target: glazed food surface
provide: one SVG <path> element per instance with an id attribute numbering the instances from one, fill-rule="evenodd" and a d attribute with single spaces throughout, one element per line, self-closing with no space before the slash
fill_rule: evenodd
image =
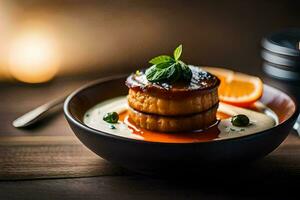
<path id="1" fill-rule="evenodd" d="M 268 129 L 275 126 L 278 120 L 276 114 L 268 108 L 264 108 L 262 111 L 258 112 L 254 110 L 246 109 L 221 103 L 220 103 L 217 115 L 219 121 L 207 129 L 187 132 L 169 133 L 165 133 L 150 131 L 137 127 L 130 118 L 128 112 L 128 107 L 126 97 L 118 97 L 98 104 L 87 111 L 84 117 L 84 123 L 91 128 L 110 134 L 122 137 L 140 140 L 156 142 L 175 143 L 183 143 L 202 142 L 214 140 L 221 140 L 249 135 Z M 246 127 L 236 127 L 231 124 L 230 117 L 237 114 L 244 114 L 249 117 L 251 124 Z M 121 115 L 118 123 L 114 125 L 116 129 L 112 129 L 108 123 L 102 120 L 103 116 L 107 113 L 107 112 L 116 111 Z"/>
<path id="2" fill-rule="evenodd" d="M 152 94 L 150 95 L 166 98 L 185 98 L 189 96 L 201 93 L 208 93 L 212 90 L 216 88 L 220 84 L 220 80 L 215 76 L 203 70 L 199 67 L 189 65 L 192 72 L 192 77 L 190 82 L 178 82 L 170 84 L 168 83 L 152 83 L 148 81 L 145 75 L 144 71 L 139 72 L 131 75 L 127 78 L 126 83 L 127 87 L 131 89 L 141 91 L 145 93 Z"/>
<path id="3" fill-rule="evenodd" d="M 130 107 L 128 110 L 128 115 L 135 125 L 142 128 L 149 130 L 161 132 L 177 132 L 189 130 L 196 130 L 206 128 L 210 126 L 216 122 L 216 114 L 218 106 L 216 104 L 215 106 L 205 111 L 195 114 L 183 116 L 178 116 L 174 117 L 151 114 L 147 114 L 139 112 L 135 110 Z"/>
<path id="4" fill-rule="evenodd" d="M 189 115 L 198 113 L 206 111 L 215 106 L 219 102 L 217 88 L 208 93 L 191 96 L 188 96 L 183 99 L 160 98 L 155 96 L 150 95 L 141 91 L 137 91 L 129 88 L 128 101 L 129 106 L 141 112 L 166 116 L 176 116 Z"/>
<path id="5" fill-rule="evenodd" d="M 190 82 L 180 81 L 171 84 L 165 83 L 152 83 L 147 80 L 145 74 L 142 72 L 133 74 L 126 79 L 126 84 L 129 88 L 128 101 L 129 106 L 135 110 L 140 112 L 141 117 L 143 113 L 165 116 L 180 117 L 182 116 L 198 114 L 209 110 L 218 104 L 218 93 L 219 79 L 213 75 L 201 69 L 200 67 L 190 66 L 192 73 L 192 77 Z M 153 126 L 149 123 L 141 127 L 148 127 L 152 130 L 156 130 L 168 132 L 172 132 L 176 131 L 171 125 L 173 120 L 163 124 L 168 124 L 171 126 Z M 192 121 L 190 126 L 182 126 L 178 131 L 182 130 L 183 128 L 191 130 L 194 127 Z M 153 120 L 148 120 L 145 122 L 154 121 L 160 125 L 159 121 L 152 117 Z M 203 128 L 205 127 L 198 127 L 202 125 L 199 122 L 197 128 Z M 137 121 L 142 121 L 142 119 L 133 118 Z M 215 120 L 215 115 L 209 118 L 214 117 L 214 122 Z M 203 123 L 203 125 L 207 125 L 207 123 Z M 179 123 L 177 127 L 180 127 Z"/>

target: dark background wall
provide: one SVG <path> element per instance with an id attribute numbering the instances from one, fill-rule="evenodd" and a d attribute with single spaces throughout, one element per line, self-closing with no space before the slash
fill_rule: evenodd
<path id="1" fill-rule="evenodd" d="M 154 56 L 165 53 L 170 53 L 178 44 L 182 43 L 184 47 L 183 58 L 187 63 L 198 65 L 223 66 L 238 70 L 242 65 L 247 67 L 243 71 L 254 74 L 260 69 L 261 62 L 260 55 L 260 42 L 263 36 L 273 31 L 289 27 L 299 27 L 300 23 L 299 1 L 261 1 L 257 0 L 247 1 L 238 0 L 218 1 L 201 0 L 195 1 L 174 0 L 158 1 L 140 1 L 136 0 L 126 1 L 111 1 L 107 0 L 93 1 L 55 0 L 57 1 L 12 1 L 11 5 L 14 16 L 13 20 L 16 24 L 15 31 L 23 22 L 32 21 L 42 25 L 46 24 L 53 32 L 59 44 L 62 58 L 61 74 L 73 74 L 77 75 L 94 72 L 103 72 L 130 71 L 139 67 L 146 67 L 149 59 Z"/>

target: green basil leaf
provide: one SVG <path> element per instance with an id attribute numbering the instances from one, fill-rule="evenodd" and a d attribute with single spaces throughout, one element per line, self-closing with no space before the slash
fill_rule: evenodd
<path id="1" fill-rule="evenodd" d="M 175 60 L 171 57 L 166 55 L 160 55 L 162 56 L 158 56 L 150 60 L 149 63 L 154 64 L 158 64 L 168 62 L 174 61 Z"/>
<path id="2" fill-rule="evenodd" d="M 156 67 L 156 65 L 152 65 L 151 67 L 147 69 L 145 73 L 146 77 L 149 81 L 151 81 L 157 70 Z"/>
<path id="3" fill-rule="evenodd" d="M 155 65 L 155 69 L 154 67 L 149 68 L 149 69 L 148 73 L 146 70 L 146 78 L 151 82 L 172 82 L 177 80 L 180 75 L 178 68 L 176 63 L 174 63 L 164 68 L 160 68 L 156 67 L 159 65 Z"/>
<path id="4" fill-rule="evenodd" d="M 175 76 L 172 77 L 172 82 L 175 82 L 180 79 L 182 72 L 182 70 L 180 64 L 177 63 L 175 67 L 176 67 L 176 69 L 177 73 L 173 75 Z"/>
<path id="5" fill-rule="evenodd" d="M 180 45 L 175 49 L 173 55 L 174 53 L 174 58 L 176 61 L 180 58 L 182 51 L 182 45 Z"/>
<path id="6" fill-rule="evenodd" d="M 161 82 L 165 80 L 167 75 L 166 72 L 166 70 L 157 70 L 156 72 L 150 81 L 155 82 Z"/>
<path id="7" fill-rule="evenodd" d="M 157 70 L 156 74 L 153 77 L 153 78 L 155 81 L 156 82 L 164 82 L 162 81 L 168 82 L 170 78 L 171 76 L 172 78 L 172 76 L 175 71 L 173 68 L 174 68 L 175 64 L 173 64 L 171 65 L 166 68 L 161 68 L 163 69 L 156 68 Z"/>
<path id="8" fill-rule="evenodd" d="M 168 74 L 167 79 L 165 81 L 169 83 L 171 83 L 175 82 L 180 79 L 181 73 L 181 67 L 178 63 L 174 63 L 173 65 L 166 69 L 166 73 Z"/>
<path id="9" fill-rule="evenodd" d="M 173 62 L 172 60 L 171 62 L 167 62 L 158 64 L 156 64 L 156 68 L 159 69 L 164 69 L 169 67 L 175 63 L 175 61 Z"/>
<path id="10" fill-rule="evenodd" d="M 153 64 L 151 67 L 146 70 L 146 77 L 149 82 L 165 82 L 172 83 L 177 81 L 178 80 L 190 81 L 192 77 L 192 72 L 188 65 L 187 65 L 179 59 L 182 53 L 182 45 L 180 45 L 175 49 L 174 54 L 174 60 L 172 57 L 164 55 L 156 57 L 149 61 L 149 62 Z"/>
<path id="11" fill-rule="evenodd" d="M 180 63 L 182 71 L 182 79 L 186 81 L 190 81 L 192 77 L 192 72 L 190 68 L 185 63 L 181 62 Z"/>

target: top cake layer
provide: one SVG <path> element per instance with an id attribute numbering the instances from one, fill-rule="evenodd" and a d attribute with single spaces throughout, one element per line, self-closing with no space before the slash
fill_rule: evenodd
<path id="1" fill-rule="evenodd" d="M 146 93 L 150 95 L 168 99 L 173 98 L 186 98 L 187 96 L 191 96 L 205 94 L 212 92 L 212 90 L 216 90 L 220 83 L 220 80 L 215 76 L 203 70 L 199 67 L 193 66 L 189 66 L 192 72 L 192 77 L 190 82 L 178 82 L 170 84 L 168 83 L 152 83 L 148 81 L 144 72 L 144 71 L 130 75 L 127 79 L 126 82 L 127 87 L 131 89 L 140 91 Z"/>

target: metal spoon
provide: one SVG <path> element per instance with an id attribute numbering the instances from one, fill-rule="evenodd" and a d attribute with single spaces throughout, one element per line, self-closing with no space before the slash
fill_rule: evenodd
<path id="1" fill-rule="evenodd" d="M 12 122 L 12 125 L 17 128 L 23 128 L 33 124 L 39 121 L 46 116 L 46 113 L 51 109 L 63 103 L 66 97 L 66 96 L 62 97 L 61 97 L 48 102 L 32 110 L 21 116 Z"/>

